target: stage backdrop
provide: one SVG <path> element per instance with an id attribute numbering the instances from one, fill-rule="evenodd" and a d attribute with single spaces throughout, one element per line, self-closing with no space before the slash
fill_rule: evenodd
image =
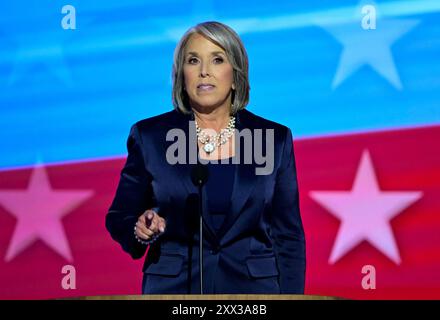
<path id="1" fill-rule="evenodd" d="M 134 261 L 111 239 L 104 226 L 105 215 L 111 203 L 126 155 L 126 139 L 131 125 L 138 120 L 171 110 L 171 64 L 175 45 L 188 27 L 202 21 L 217 20 L 232 26 L 241 36 L 249 55 L 251 88 L 249 110 L 290 127 L 294 135 L 300 190 L 300 202 L 307 243 L 307 274 L 306 293 L 366 299 L 399 298 L 440 298 L 440 4 L 439 0 L 389 1 L 249 1 L 112 1 L 1 1 L 0 13 L 0 299 L 32 299 L 105 294 L 137 294 L 141 293 L 142 261 Z M 75 289 L 64 289 L 70 282 L 62 278 L 72 274 L 73 267 L 76 273 Z"/>

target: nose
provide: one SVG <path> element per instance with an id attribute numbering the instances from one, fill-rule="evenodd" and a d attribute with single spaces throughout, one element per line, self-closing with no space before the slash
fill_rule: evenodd
<path id="1" fill-rule="evenodd" d="M 200 65 L 200 76 L 203 78 L 209 76 L 208 63 L 203 63 L 203 61 Z"/>

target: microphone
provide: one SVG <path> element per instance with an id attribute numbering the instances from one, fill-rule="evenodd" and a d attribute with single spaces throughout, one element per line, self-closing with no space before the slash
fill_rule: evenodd
<path id="1" fill-rule="evenodd" d="M 203 294 L 203 230 L 202 232 L 203 226 L 203 208 L 202 193 L 202 189 L 203 185 L 207 182 L 209 177 L 209 173 L 208 166 L 204 165 L 199 162 L 197 163 L 191 172 L 191 179 L 194 185 L 198 187 L 199 199 L 199 231 L 200 235 L 199 240 L 199 259 L 200 281 L 200 294 Z"/>

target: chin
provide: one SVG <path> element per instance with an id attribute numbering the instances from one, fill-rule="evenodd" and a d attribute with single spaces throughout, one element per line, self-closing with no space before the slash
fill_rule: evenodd
<path id="1" fill-rule="evenodd" d="M 205 101 L 197 101 L 196 104 L 197 105 L 201 108 L 208 110 L 210 109 L 214 109 L 220 106 L 221 104 L 221 102 L 219 101 L 209 101 L 203 100 Z"/>

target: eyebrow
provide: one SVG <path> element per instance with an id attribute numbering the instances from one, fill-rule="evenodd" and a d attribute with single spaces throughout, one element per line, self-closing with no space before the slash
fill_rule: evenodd
<path id="1" fill-rule="evenodd" d="M 216 55 L 221 54 L 225 55 L 225 53 L 221 51 L 215 51 L 211 52 L 211 55 Z M 188 52 L 187 55 L 191 55 L 198 56 L 198 54 L 199 53 L 195 52 L 191 51 L 193 52 Z"/>

